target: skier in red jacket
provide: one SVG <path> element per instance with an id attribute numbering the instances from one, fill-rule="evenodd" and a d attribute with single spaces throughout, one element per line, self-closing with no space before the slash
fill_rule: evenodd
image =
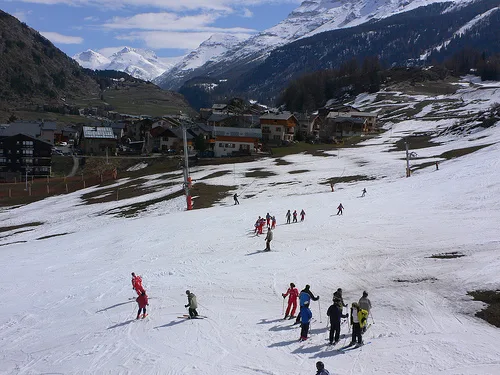
<path id="1" fill-rule="evenodd" d="M 285 298 L 289 295 L 288 304 L 284 319 L 290 318 L 291 319 L 295 318 L 295 314 L 297 306 L 297 298 L 299 294 L 298 289 L 296 288 L 294 283 L 290 283 L 290 286 L 285 294 L 282 294 L 283 298 Z M 289 315 L 290 311 L 291 309 L 291 315 Z"/>
<path id="2" fill-rule="evenodd" d="M 146 306 L 150 304 L 148 304 L 148 296 L 147 296 L 145 291 L 143 290 L 139 296 L 139 297 L 136 298 L 136 302 L 138 303 L 139 308 L 138 313 L 136 319 L 139 319 L 141 314 L 141 309 L 143 313 L 142 316 L 143 320 L 147 315 L 146 308 Z"/>
<path id="3" fill-rule="evenodd" d="M 142 280 L 141 276 L 137 275 L 136 276 L 134 272 L 131 273 L 132 277 L 132 286 L 133 288 L 139 297 L 144 290 L 144 289 L 142 285 Z"/>

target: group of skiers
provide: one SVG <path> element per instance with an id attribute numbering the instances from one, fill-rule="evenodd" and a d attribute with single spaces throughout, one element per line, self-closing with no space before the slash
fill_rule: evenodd
<path id="1" fill-rule="evenodd" d="M 277 221 L 276 220 L 275 216 L 271 216 L 268 212 L 263 219 L 260 215 L 254 225 L 254 234 L 263 234 L 263 229 L 266 224 L 268 229 L 275 229 Z"/>
<path id="2" fill-rule="evenodd" d="M 304 289 L 299 293 L 294 283 L 290 283 L 290 286 L 285 293 L 281 293 L 283 298 L 288 297 L 288 305 L 285 314 L 284 319 L 291 319 L 296 318 L 295 324 L 301 324 L 301 332 L 299 341 L 303 341 L 307 340 L 312 314 L 310 307 L 310 300 L 318 301 L 320 296 L 314 296 L 310 289 L 310 285 L 306 285 Z M 350 315 L 350 323 L 352 326 L 352 336 L 351 345 L 363 345 L 362 334 L 366 331 L 367 325 L 367 321 L 371 308 L 371 302 L 368 298 L 368 294 L 365 290 L 358 302 L 353 302 L 351 306 Z M 349 318 L 349 313 L 344 314 L 343 309 L 348 306 L 344 302 L 342 294 L 342 289 L 338 288 L 333 295 L 333 302 L 326 312 L 330 320 L 330 324 L 329 343 L 332 345 L 338 343 L 340 336 L 341 318 Z M 299 301 L 299 313 L 295 318 L 295 314 L 297 307 L 297 298 Z"/>
<path id="3" fill-rule="evenodd" d="M 293 213 L 291 213 L 291 210 L 288 210 L 285 216 L 287 224 L 290 224 L 292 216 L 293 216 L 293 223 L 297 223 L 298 222 L 297 217 L 298 215 L 296 210 L 295 209 Z M 300 213 L 301 218 L 301 222 L 304 221 L 306 214 L 304 210 L 302 209 Z"/>

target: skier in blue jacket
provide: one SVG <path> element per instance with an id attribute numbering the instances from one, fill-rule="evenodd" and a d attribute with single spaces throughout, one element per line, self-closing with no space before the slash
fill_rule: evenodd
<path id="1" fill-rule="evenodd" d="M 311 319 L 312 319 L 312 313 L 309 307 L 309 302 L 307 302 L 301 309 L 300 315 L 301 317 L 301 335 L 299 341 L 303 341 L 307 340 L 308 333 Z"/>
<path id="2" fill-rule="evenodd" d="M 311 298 L 314 302 L 315 301 L 319 300 L 319 296 L 314 296 L 314 295 L 310 290 L 310 285 L 306 285 L 304 289 L 300 292 L 299 296 L 299 300 L 300 310 L 298 315 L 297 316 L 295 324 L 301 323 L 300 322 L 302 309 L 306 304 L 309 305 Z"/>

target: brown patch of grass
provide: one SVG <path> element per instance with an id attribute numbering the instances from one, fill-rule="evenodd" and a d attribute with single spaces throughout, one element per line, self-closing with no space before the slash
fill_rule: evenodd
<path id="1" fill-rule="evenodd" d="M 326 157 L 335 157 L 338 155 L 334 154 L 329 154 L 327 153 L 323 150 L 316 150 L 312 151 L 306 151 L 305 154 L 308 154 L 313 156 Z"/>
<path id="2" fill-rule="evenodd" d="M 33 231 L 35 229 L 25 229 L 27 230 L 23 230 L 12 233 L 8 235 L 2 236 L 1 235 L 0 239 L 4 239 L 15 235 L 27 232 Z"/>
<path id="3" fill-rule="evenodd" d="M 281 158 L 277 158 L 279 159 L 275 159 L 275 164 L 278 166 L 290 165 L 294 163 L 290 162 L 289 162 Z"/>
<path id="4" fill-rule="evenodd" d="M 464 257 L 465 255 L 455 251 L 456 252 L 451 252 L 438 254 L 434 254 L 427 258 L 442 259 L 450 259 Z"/>
<path id="5" fill-rule="evenodd" d="M 273 176 L 277 175 L 276 174 L 276 173 L 268 171 L 260 170 L 253 170 L 255 171 L 247 172 L 245 173 L 245 177 L 254 178 L 265 178 Z"/>
<path id="6" fill-rule="evenodd" d="M 196 209 L 208 208 L 219 202 L 224 199 L 232 195 L 232 191 L 233 191 L 238 187 L 232 186 L 210 185 L 202 183 L 196 183 L 191 190 L 191 195 L 193 198 L 193 208 Z M 249 197 L 246 194 L 245 197 Z"/>
<path id="7" fill-rule="evenodd" d="M 253 156 L 230 157 L 224 158 L 199 158 L 197 164 L 197 165 L 201 166 L 210 165 L 219 165 L 230 164 L 245 163 L 254 161 L 260 159 L 261 156 L 255 155 L 251 155 Z"/>
<path id="8" fill-rule="evenodd" d="M 290 171 L 287 173 L 292 174 L 297 174 L 306 173 L 310 171 L 308 170 L 293 170 L 295 171 Z"/>
<path id="9" fill-rule="evenodd" d="M 28 223 L 17 225 L 5 227 L 0 227 L 0 233 L 18 229 L 22 228 L 26 228 L 35 226 L 39 226 L 45 224 L 42 222 L 30 222 L 32 223 Z"/>
<path id="10" fill-rule="evenodd" d="M 419 164 L 415 164 L 411 166 L 411 170 L 413 171 L 425 168 L 432 166 L 435 166 L 435 162 L 426 162 Z"/>
<path id="11" fill-rule="evenodd" d="M 296 181 L 285 181 L 283 182 L 278 182 L 268 184 L 271 186 L 288 185 L 291 185 L 299 183 Z"/>
<path id="12" fill-rule="evenodd" d="M 402 283 L 419 283 L 427 281 L 433 282 L 438 280 L 437 278 L 433 277 L 428 277 L 426 278 L 407 279 L 401 279 L 399 278 L 394 280 L 395 282 Z"/>
<path id="13" fill-rule="evenodd" d="M 51 238 L 56 237 L 62 236 L 66 235 L 71 233 L 70 232 L 66 232 L 64 233 L 56 234 L 44 236 L 37 238 L 35 239 L 38 240 L 42 240 Z"/>
<path id="14" fill-rule="evenodd" d="M 475 315 L 480 318 L 495 326 L 500 328 L 500 290 L 479 290 L 466 293 L 473 297 L 477 301 L 481 301 L 490 305 L 488 307 L 476 313 Z"/>
<path id="15" fill-rule="evenodd" d="M 214 178 L 221 177 L 230 173 L 232 172 L 228 170 L 225 170 L 221 171 L 215 172 L 198 179 L 198 181 L 210 179 Z"/>
<path id="16" fill-rule="evenodd" d="M 432 136 L 428 134 L 415 134 L 417 135 L 410 136 L 399 140 L 394 144 L 394 148 L 390 149 L 389 152 L 400 151 L 406 151 L 405 139 L 408 139 L 409 143 L 409 149 L 410 151 L 418 149 L 428 148 L 438 146 L 442 143 L 437 143 L 430 141 L 432 140 Z"/>
<path id="17" fill-rule="evenodd" d="M 182 189 L 178 191 L 163 197 L 158 198 L 121 207 L 113 209 L 104 213 L 105 214 L 114 214 L 119 217 L 124 217 L 129 218 L 137 216 L 140 213 L 145 211 L 150 206 L 161 202 L 170 200 L 184 195 L 184 191 Z"/>
<path id="18" fill-rule="evenodd" d="M 364 175 L 354 175 L 350 176 L 336 177 L 329 178 L 329 179 L 325 181 L 320 183 L 320 184 L 325 185 L 330 185 L 331 183 L 335 184 L 340 183 L 345 183 L 361 181 L 369 181 L 374 180 L 377 178 Z"/>
<path id="19" fill-rule="evenodd" d="M 245 193 L 244 198 L 251 198 L 256 196 L 256 194 L 246 194 Z"/>
<path id="20" fill-rule="evenodd" d="M 128 182 L 122 185 L 110 188 L 104 189 L 100 189 L 84 194 L 81 198 L 85 204 L 90 204 L 103 203 L 137 197 L 141 196 L 145 194 L 151 193 L 156 190 L 152 187 L 144 188 L 139 185 L 143 184 L 149 180 L 143 179 L 137 179 Z M 107 195 L 99 198 L 95 198 L 105 194 Z"/>
<path id="21" fill-rule="evenodd" d="M 471 147 L 452 150 L 443 153 L 438 157 L 444 158 L 448 160 L 464 156 L 479 150 L 486 147 L 490 146 L 493 144 L 489 144 L 485 145 L 473 146 Z"/>
<path id="22" fill-rule="evenodd" d="M 13 242 L 4 244 L 0 244 L 0 246 L 5 246 L 15 244 L 21 243 L 25 243 L 28 241 L 17 241 Z"/>

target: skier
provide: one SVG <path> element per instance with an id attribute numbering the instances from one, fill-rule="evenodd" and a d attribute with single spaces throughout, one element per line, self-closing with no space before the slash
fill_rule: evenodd
<path id="1" fill-rule="evenodd" d="M 189 311 L 189 316 L 190 318 L 194 318 L 198 316 L 198 312 L 196 311 L 197 307 L 197 302 L 195 294 L 191 292 L 188 290 L 186 290 L 186 294 L 188 298 L 188 304 L 184 306 L 187 308 L 189 308 L 188 313 Z"/>
<path id="2" fill-rule="evenodd" d="M 301 327 L 301 335 L 299 341 L 303 341 L 307 340 L 308 332 L 309 332 L 310 322 L 312 318 L 312 313 L 309 307 L 309 302 L 307 302 L 301 309 L 300 313 Z"/>
<path id="3" fill-rule="evenodd" d="M 263 234 L 263 228 L 265 224 L 265 222 L 266 222 L 264 218 L 261 218 L 259 223 L 258 230 L 258 234 Z"/>
<path id="4" fill-rule="evenodd" d="M 330 183 L 331 189 L 331 191 L 334 192 L 334 183 L 332 182 Z"/>
<path id="5" fill-rule="evenodd" d="M 439 161 L 437 161 L 435 162 L 436 170 L 439 170 Z"/>
<path id="6" fill-rule="evenodd" d="M 338 207 L 337 208 L 338 210 L 337 215 L 343 215 L 343 210 L 344 208 L 342 204 L 340 203 Z"/>
<path id="7" fill-rule="evenodd" d="M 261 218 L 260 215 L 254 225 L 255 229 L 254 230 L 254 234 L 257 234 L 258 236 L 258 230 L 261 220 Z"/>
<path id="8" fill-rule="evenodd" d="M 363 310 L 367 312 L 367 316 L 369 315 L 371 308 L 372 307 L 371 302 L 368 298 L 368 293 L 365 291 L 363 291 L 363 294 L 358 303 L 361 310 Z M 362 333 L 365 333 L 367 328 L 366 325 L 365 325 L 362 330 Z"/>
<path id="9" fill-rule="evenodd" d="M 138 303 L 139 308 L 138 313 L 136 319 L 139 319 L 141 314 L 141 309 L 143 313 L 142 316 L 143 319 L 148 315 L 146 311 L 146 306 L 148 306 L 149 305 L 148 300 L 148 296 L 147 296 L 145 291 L 143 289 L 141 293 L 136 299 L 137 304 Z"/>
<path id="10" fill-rule="evenodd" d="M 300 317 L 302 310 L 302 309 L 306 304 L 309 305 L 311 299 L 315 301 L 319 300 L 319 296 L 315 297 L 311 291 L 310 290 L 310 285 L 306 285 L 304 289 L 300 292 L 299 297 L 299 304 L 300 308 L 299 313 L 297 316 L 295 324 L 298 324 L 300 321 Z"/>
<path id="11" fill-rule="evenodd" d="M 364 197 L 367 191 L 366 192 L 366 188 L 365 187 L 362 191 L 362 193 L 361 197 Z"/>
<path id="12" fill-rule="evenodd" d="M 301 222 L 303 222 L 305 218 L 306 213 L 304 213 L 306 212 L 302 209 L 300 213 L 301 218 Z"/>
<path id="13" fill-rule="evenodd" d="M 297 221 L 297 212 L 298 211 L 294 210 L 293 215 L 293 223 L 296 223 Z"/>
<path id="14" fill-rule="evenodd" d="M 136 292 L 138 296 L 140 296 L 144 290 L 143 286 L 142 285 L 142 280 L 141 276 L 137 275 L 136 276 L 134 272 L 131 273 L 132 277 L 132 287 Z"/>
<path id="15" fill-rule="evenodd" d="M 327 311 L 327 315 L 330 319 L 330 326 L 329 343 L 330 345 L 335 344 L 339 341 L 340 336 L 340 332 L 341 318 L 348 318 L 349 314 L 342 314 L 343 308 L 333 303 Z"/>
<path id="16" fill-rule="evenodd" d="M 334 292 L 333 297 L 333 301 L 342 311 L 343 307 L 347 307 L 347 304 L 344 303 L 342 293 L 343 293 L 341 288 L 338 288 L 336 292 Z"/>
<path id="17" fill-rule="evenodd" d="M 330 375 L 330 373 L 325 368 L 323 362 L 319 361 L 316 364 L 317 371 L 316 375 Z"/>
<path id="18" fill-rule="evenodd" d="M 363 313 L 366 313 L 366 310 L 361 310 L 357 302 L 352 303 L 351 312 L 352 336 L 351 342 L 349 346 L 355 345 L 357 340 L 357 345 L 363 345 L 362 336 L 362 327 L 364 327 L 366 323 L 366 318 Z"/>
<path id="19" fill-rule="evenodd" d="M 288 289 L 286 293 L 282 294 L 283 298 L 285 298 L 289 296 L 287 309 L 286 310 L 284 319 L 290 318 L 291 319 L 295 318 L 295 314 L 297 306 L 297 298 L 299 294 L 298 289 L 296 288 L 294 283 L 290 283 L 290 287 Z"/>
<path id="20" fill-rule="evenodd" d="M 275 229 L 276 225 L 276 220 L 275 216 L 272 216 L 272 223 L 271 228 L 274 229 Z"/>
<path id="21" fill-rule="evenodd" d="M 270 228 L 271 216 L 268 212 L 266 215 L 266 217 L 267 227 Z"/>
<path id="22" fill-rule="evenodd" d="M 238 196 L 236 192 L 233 196 L 234 201 L 234 205 L 239 205 Z"/>
<path id="23" fill-rule="evenodd" d="M 288 224 L 290 224 L 291 214 L 290 210 L 288 210 L 286 214 L 287 225 Z"/>
<path id="24" fill-rule="evenodd" d="M 271 228 L 268 228 L 267 234 L 265 239 L 266 241 L 266 247 L 265 251 L 271 251 L 270 246 L 270 244 L 273 239 L 273 233 Z"/>

